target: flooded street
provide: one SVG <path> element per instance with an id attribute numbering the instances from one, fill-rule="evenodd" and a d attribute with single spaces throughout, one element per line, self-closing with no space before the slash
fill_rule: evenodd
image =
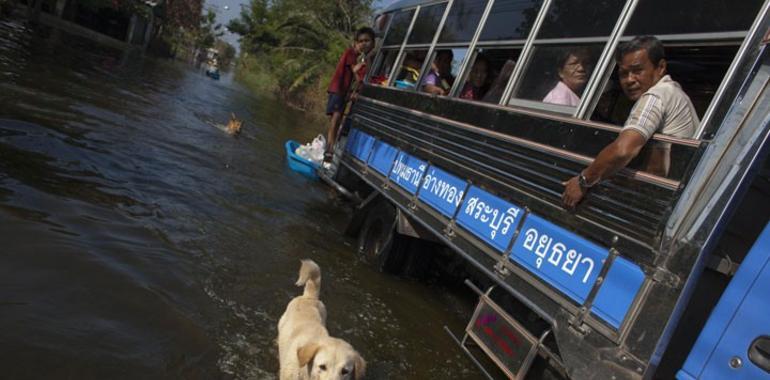
<path id="1" fill-rule="evenodd" d="M 378 273 L 355 256 L 354 240 L 343 235 L 349 207 L 324 186 L 307 180 L 286 168 L 283 144 L 289 138 L 307 142 L 324 129 L 272 99 L 252 95 L 227 76 L 218 82 L 183 64 L 126 54 L 53 30 L 29 30 L 16 22 L 0 21 L 0 354 L 0 378 L 111 378 L 272 379 L 277 372 L 276 324 L 288 301 L 302 290 L 293 286 L 301 258 L 312 258 L 321 265 L 324 278 L 322 297 L 329 311 L 328 326 L 331 334 L 349 340 L 368 362 L 368 379 L 475 379 L 481 376 L 443 330 L 444 323 L 459 333 L 471 312 L 468 302 L 439 285 Z M 233 139 L 214 125 L 225 122 L 232 111 L 245 122 L 242 135 Z"/>

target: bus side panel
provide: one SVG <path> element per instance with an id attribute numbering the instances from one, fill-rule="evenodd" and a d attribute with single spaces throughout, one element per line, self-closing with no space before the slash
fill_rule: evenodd
<path id="1" fill-rule="evenodd" d="M 677 378 L 681 380 L 692 379 L 770 379 L 770 311 L 770 224 L 768 224 L 752 248 L 714 310 Z"/>

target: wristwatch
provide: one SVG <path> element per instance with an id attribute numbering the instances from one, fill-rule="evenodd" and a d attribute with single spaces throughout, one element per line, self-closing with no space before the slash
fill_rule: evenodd
<path id="1" fill-rule="evenodd" d="M 583 172 L 580 172 L 578 176 L 578 183 L 581 188 L 587 189 L 591 188 L 594 184 L 589 184 Z"/>

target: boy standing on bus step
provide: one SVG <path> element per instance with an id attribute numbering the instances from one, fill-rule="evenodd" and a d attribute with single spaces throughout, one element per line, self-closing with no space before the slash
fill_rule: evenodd
<path id="1" fill-rule="evenodd" d="M 324 155 L 324 163 L 331 163 L 333 155 L 333 149 L 344 109 L 348 100 L 354 91 L 351 91 L 353 82 L 360 84 L 363 80 L 367 70 L 368 55 L 373 50 L 375 34 L 374 30 L 368 27 L 364 27 L 356 30 L 353 46 L 346 49 L 339 60 L 327 91 L 328 95 L 326 114 L 330 116 L 330 126 L 327 133 L 327 146 Z"/>
<path id="2" fill-rule="evenodd" d="M 685 138 L 693 138 L 699 121 L 693 104 L 677 82 L 673 81 L 667 73 L 667 66 L 663 46 L 657 38 L 648 36 L 640 36 L 627 43 L 620 46 L 616 55 L 620 85 L 627 98 L 636 102 L 619 136 L 599 153 L 593 162 L 578 175 L 563 183 L 565 187 L 562 198 L 565 207 L 574 208 L 583 198 L 588 190 L 600 181 L 610 177 L 623 168 L 636 157 L 655 132 Z M 670 163 L 670 144 L 655 142 L 648 157 L 646 171 L 659 175 L 667 175 Z"/>

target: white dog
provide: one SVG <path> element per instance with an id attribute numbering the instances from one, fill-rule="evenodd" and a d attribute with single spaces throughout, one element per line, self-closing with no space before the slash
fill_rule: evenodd
<path id="1" fill-rule="evenodd" d="M 304 292 L 290 301 L 278 324 L 278 341 L 280 368 L 280 380 L 340 380 L 361 379 L 365 371 L 365 362 L 349 343 L 337 338 L 330 337 L 325 326 L 326 318 L 326 308 L 319 298 L 321 275 L 319 266 L 311 260 L 302 260 L 297 286 L 304 286 Z"/>

